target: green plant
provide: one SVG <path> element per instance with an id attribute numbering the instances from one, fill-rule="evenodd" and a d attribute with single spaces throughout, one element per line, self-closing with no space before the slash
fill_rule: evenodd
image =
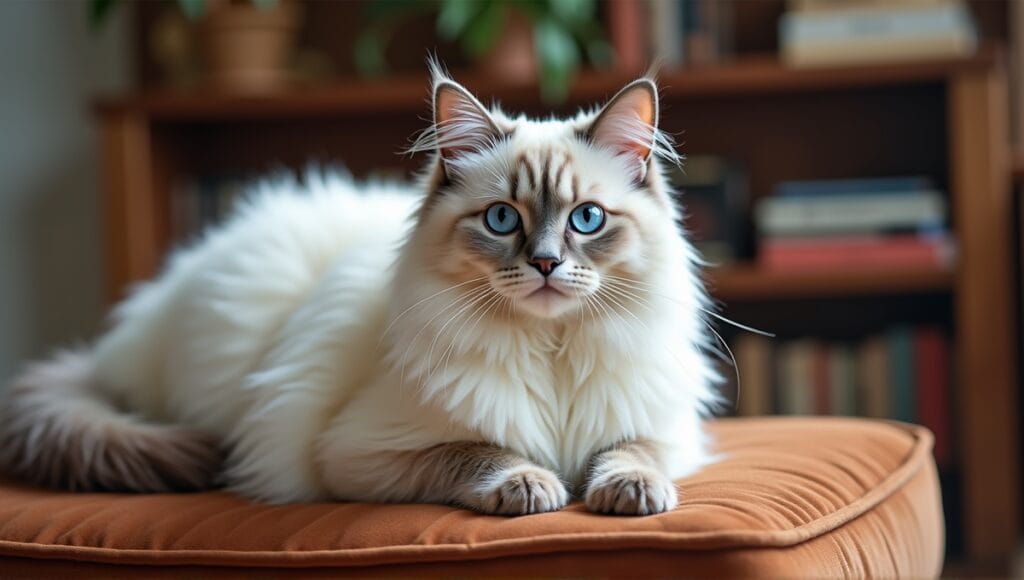
<path id="1" fill-rule="evenodd" d="M 585 59 L 600 67 L 611 61 L 611 51 L 596 15 L 596 0 L 374 0 L 368 4 L 366 16 L 369 24 L 355 42 L 355 59 L 357 67 L 364 74 L 379 74 L 386 69 L 384 49 L 400 21 L 413 15 L 436 12 L 436 27 L 440 38 L 457 42 L 469 59 L 479 59 L 492 49 L 514 13 L 531 25 L 535 52 L 538 62 L 542 96 L 549 101 L 563 101 L 571 82 Z"/>
<path id="2" fill-rule="evenodd" d="M 89 22 L 93 29 L 101 28 L 111 15 L 118 5 L 122 4 L 124 0 L 89 0 L 88 9 Z M 177 0 L 178 5 L 189 19 L 198 20 L 205 14 L 209 0 Z M 249 0 L 255 5 L 262 8 L 268 8 L 276 4 L 278 0 Z"/>

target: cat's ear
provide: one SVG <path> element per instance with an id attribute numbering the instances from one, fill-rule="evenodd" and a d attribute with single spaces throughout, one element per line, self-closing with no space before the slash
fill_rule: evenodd
<path id="1" fill-rule="evenodd" d="M 459 160 L 469 153 L 484 150 L 500 138 L 501 132 L 484 106 L 465 88 L 448 78 L 443 78 L 434 82 L 433 109 L 436 146 L 447 170 L 457 167 Z"/>
<path id="2" fill-rule="evenodd" d="M 616 155 L 624 157 L 632 170 L 637 181 L 641 181 L 645 178 L 649 159 L 656 146 L 659 109 L 657 88 L 652 80 L 644 78 L 631 83 L 618 92 L 600 112 L 590 127 L 588 134 L 590 141 L 596 146 L 610 150 Z"/>

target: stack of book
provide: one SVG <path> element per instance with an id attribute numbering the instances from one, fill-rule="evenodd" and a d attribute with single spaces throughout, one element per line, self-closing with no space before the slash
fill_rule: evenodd
<path id="1" fill-rule="evenodd" d="M 773 414 L 868 416 L 921 424 L 932 430 L 936 437 L 935 454 L 941 466 L 952 463 L 950 412 L 950 372 L 948 339 L 941 329 L 933 327 L 910 328 L 900 326 L 855 344 L 803 339 L 782 342 L 756 335 L 739 336 L 733 345 L 740 376 L 738 410 L 741 415 L 755 416 Z"/>
<path id="2" fill-rule="evenodd" d="M 954 258 L 953 243 L 946 227 L 947 211 L 945 199 L 927 177 L 895 177 L 837 180 L 786 182 L 779 185 L 771 197 L 760 201 L 755 208 L 755 220 L 759 236 L 758 261 L 765 268 L 775 270 L 807 270 L 858 267 L 910 267 L 949 266 Z"/>
<path id="3" fill-rule="evenodd" d="M 805 67 L 877 63 L 959 57 L 973 54 L 977 45 L 977 34 L 966 3 L 961 0 L 791 0 L 789 11 L 780 19 L 779 36 L 783 61 L 790 66 Z"/>
<path id="4" fill-rule="evenodd" d="M 668 69 L 683 67 L 714 64 L 733 51 L 733 3 L 719 0 L 610 0 L 608 7 L 608 19 L 609 35 L 616 53 L 619 66 L 631 71 L 638 71 L 654 62 Z"/>

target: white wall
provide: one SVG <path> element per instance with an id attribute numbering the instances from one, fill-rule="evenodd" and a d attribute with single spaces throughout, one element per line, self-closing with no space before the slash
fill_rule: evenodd
<path id="1" fill-rule="evenodd" d="M 26 357 L 37 357 L 57 345 L 90 338 L 102 317 L 102 265 L 99 197 L 100 167 L 99 131 L 91 110 L 91 99 L 98 94 L 125 90 L 129 83 L 129 35 L 127 14 L 119 14 L 96 34 L 88 28 L 85 0 L 0 0 L 0 385 L 5 384 Z"/>

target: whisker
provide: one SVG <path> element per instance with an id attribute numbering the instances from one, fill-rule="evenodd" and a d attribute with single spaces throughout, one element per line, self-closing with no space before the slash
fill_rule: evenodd
<path id="1" fill-rule="evenodd" d="M 480 276 L 455 285 L 451 286 L 422 299 L 407 308 L 393 319 L 385 329 L 382 334 L 376 347 L 379 348 L 385 337 L 397 322 L 404 316 L 417 307 L 428 301 L 445 293 L 475 282 L 479 282 L 487 278 L 485 276 Z"/>
<path id="2" fill-rule="evenodd" d="M 648 292 L 668 300 L 674 301 L 679 304 L 686 305 L 686 304 L 673 297 L 656 292 L 656 287 L 650 284 L 627 278 L 606 274 L 604 277 L 610 280 L 614 280 L 622 284 L 632 285 L 633 289 Z M 712 310 L 703 307 L 698 304 L 695 306 L 703 312 L 737 328 L 752 333 L 771 338 L 776 337 L 776 334 L 736 322 Z"/>
<path id="3" fill-rule="evenodd" d="M 734 402 L 734 411 L 738 410 L 738 403 L 741 391 L 741 384 L 740 369 L 733 353 L 727 343 L 715 329 L 709 324 L 707 324 L 708 329 L 718 340 L 728 353 L 731 360 L 736 378 L 736 394 Z"/>
<path id="4" fill-rule="evenodd" d="M 437 342 L 449 325 L 453 323 L 457 319 L 467 310 L 474 307 L 482 300 L 490 298 L 489 292 L 482 292 L 475 299 L 464 305 L 449 318 L 435 334 L 428 351 L 427 362 L 428 369 L 431 366 L 433 353 Z"/>
<path id="5" fill-rule="evenodd" d="M 406 361 L 410 350 L 418 341 L 423 332 L 439 317 L 449 310 L 463 303 L 467 300 L 471 300 L 487 290 L 487 286 L 482 286 L 467 291 L 461 294 L 450 303 L 432 316 L 420 329 L 414 336 L 407 346 L 401 360 L 401 380 L 404 384 L 405 378 L 405 373 Z"/>
<path id="6" fill-rule="evenodd" d="M 442 354 L 438 364 L 440 367 L 442 360 L 444 363 L 444 369 L 443 374 L 447 376 L 448 365 L 455 350 L 455 345 L 466 325 L 475 315 L 476 317 L 469 331 L 472 332 L 483 318 L 490 312 L 494 305 L 499 303 L 503 296 L 495 293 L 483 304 L 479 306 L 471 313 L 466 318 L 457 330 L 449 344 L 448 348 Z M 460 349 L 463 347 L 460 342 Z M 430 377 L 426 380 L 429 381 Z"/>

